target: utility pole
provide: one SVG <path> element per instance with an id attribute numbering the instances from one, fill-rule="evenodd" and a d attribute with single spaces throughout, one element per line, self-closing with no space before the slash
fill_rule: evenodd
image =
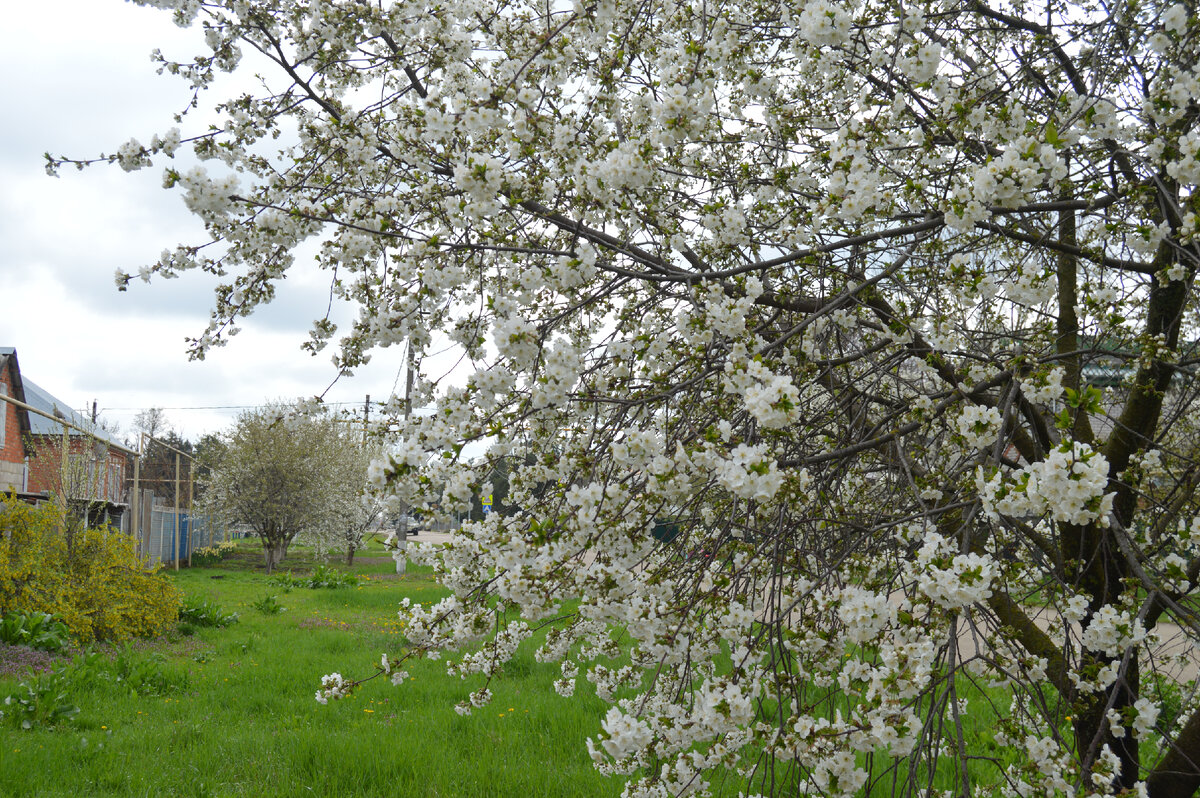
<path id="1" fill-rule="evenodd" d="M 368 392 L 365 397 L 364 408 L 364 416 L 363 439 L 364 444 L 367 442 L 369 425 L 370 396 Z"/>
<path id="2" fill-rule="evenodd" d="M 404 502 L 402 506 L 402 516 L 399 533 L 399 547 L 396 558 L 396 573 L 402 575 L 406 572 L 407 557 L 406 553 L 408 532 L 408 521 L 410 510 L 408 503 Z M 414 361 L 411 341 L 409 341 L 406 359 L 406 379 L 404 417 L 407 422 L 412 410 L 413 372 Z"/>

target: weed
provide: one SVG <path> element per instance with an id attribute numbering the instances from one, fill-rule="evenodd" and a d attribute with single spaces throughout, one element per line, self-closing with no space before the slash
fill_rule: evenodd
<path id="1" fill-rule="evenodd" d="M 127 645 L 120 651 L 112 662 L 111 677 L 115 684 L 126 687 L 132 694 L 140 696 L 152 695 L 157 696 L 167 695 L 187 687 L 187 673 L 168 670 L 166 659 L 160 652 L 139 652 Z"/>
<path id="2" fill-rule="evenodd" d="M 179 610 L 180 626 L 181 633 L 189 634 L 182 629 L 185 623 L 197 627 L 226 627 L 238 621 L 238 614 L 234 612 L 226 613 L 214 602 L 207 598 L 193 598 L 189 597 L 183 603 Z"/>
<path id="3" fill-rule="evenodd" d="M 278 601 L 276 595 L 267 595 L 254 602 L 253 606 L 260 612 L 266 615 L 275 615 L 285 611 L 286 607 L 282 606 Z"/>
<path id="4" fill-rule="evenodd" d="M 334 589 L 358 585 L 359 581 L 358 577 L 352 574 L 332 568 L 322 563 L 316 565 L 309 577 L 296 577 L 289 571 L 285 574 L 276 574 L 269 579 L 269 583 L 287 589 L 295 587 Z"/>
<path id="5" fill-rule="evenodd" d="M 69 631 L 65 623 L 59 618 L 48 613 L 40 612 L 25 613 L 13 612 L 0 618 L 0 641 L 12 645 L 24 645 L 40 650 L 56 652 L 61 651 L 67 647 L 69 642 Z"/>
<path id="6" fill-rule="evenodd" d="M 24 730 L 39 728 L 52 728 L 70 721 L 80 712 L 80 708 L 68 700 L 69 681 L 62 673 L 51 672 L 38 675 L 20 683 L 16 692 L 6 697 L 0 715 L 5 721 Z"/>
<path id="7" fill-rule="evenodd" d="M 56 662 L 55 656 L 45 651 L 34 649 L 28 646 L 11 646 L 0 642 L 0 678 L 12 677 L 22 675 L 27 672 L 37 673 L 51 670 Z"/>
<path id="8" fill-rule="evenodd" d="M 108 684 L 117 688 L 118 692 L 127 692 L 133 696 L 160 696 L 183 690 L 187 685 L 188 678 L 186 673 L 170 669 L 165 656 L 158 652 L 140 651 L 127 644 L 110 659 L 95 650 L 77 656 L 69 665 L 60 671 L 66 685 L 77 692 L 92 693 L 98 685 Z"/>

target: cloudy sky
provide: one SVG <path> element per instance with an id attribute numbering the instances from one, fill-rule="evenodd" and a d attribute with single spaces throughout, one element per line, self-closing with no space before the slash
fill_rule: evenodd
<path id="1" fill-rule="evenodd" d="M 161 169 L 126 174 L 113 165 L 46 176 L 43 152 L 85 158 L 112 151 L 132 136 L 144 142 L 174 125 L 172 115 L 184 107 L 191 95 L 179 79 L 157 75 L 148 55 L 156 47 L 180 57 L 201 52 L 196 31 L 176 29 L 167 13 L 117 0 L 58 0 L 52 3 L 11 3 L 0 31 L 0 105 L 4 110 L 0 138 L 0 346 L 16 346 L 23 374 L 73 407 L 82 409 L 97 400 L 102 417 L 128 434 L 140 409 L 162 407 L 171 426 L 189 439 L 231 425 L 240 409 L 274 399 L 289 399 L 321 393 L 336 376 L 326 353 L 313 358 L 299 349 L 313 318 L 324 311 L 329 285 L 315 268 L 295 271 L 281 286 L 277 300 L 242 324 L 243 332 L 202 362 L 188 362 L 184 338 L 204 331 L 216 278 L 196 272 L 171 281 L 132 282 L 128 292 L 117 293 L 112 276 L 118 268 L 134 273 L 170 245 L 203 241 L 203 230 L 186 211 L 178 194 L 160 189 Z M 361 407 L 365 395 L 384 400 L 396 387 L 403 352 L 388 350 L 353 378 L 341 380 L 325 394 L 326 401 Z"/>

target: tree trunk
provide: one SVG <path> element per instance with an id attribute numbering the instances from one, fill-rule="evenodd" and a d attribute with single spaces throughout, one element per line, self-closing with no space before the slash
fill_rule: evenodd
<path id="1" fill-rule="evenodd" d="M 283 560 L 286 553 L 286 541 L 282 540 L 273 540 L 264 536 L 262 540 L 264 555 L 264 560 L 267 574 L 271 574 L 279 563 Z"/>
<path id="2" fill-rule="evenodd" d="M 353 560 L 356 548 L 354 544 L 350 543 L 347 547 L 346 556 L 346 566 L 349 567 L 353 565 Z"/>
<path id="3" fill-rule="evenodd" d="M 1191 798 L 1200 786 L 1200 723 L 1200 711 L 1192 714 L 1184 728 L 1164 757 L 1146 780 L 1148 793 L 1153 798 Z"/>

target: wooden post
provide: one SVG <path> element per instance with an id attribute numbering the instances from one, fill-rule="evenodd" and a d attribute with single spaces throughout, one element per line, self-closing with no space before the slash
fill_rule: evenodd
<path id="1" fill-rule="evenodd" d="M 134 469 L 132 490 L 129 499 L 131 511 L 131 532 L 137 542 L 139 554 L 144 557 L 148 557 L 148 553 L 142 545 L 140 530 L 141 515 L 140 500 L 140 453 L 134 456 Z M 143 450 L 143 437 L 139 434 L 139 452 Z"/>
<path id="2" fill-rule="evenodd" d="M 150 551 L 154 531 L 153 494 L 152 490 L 143 490 L 138 499 L 141 516 L 144 520 L 145 547 L 148 559 L 152 558 Z M 153 553 L 158 556 L 158 564 L 162 564 L 162 531 L 160 526 L 160 532 L 157 550 Z"/>
<path id="3" fill-rule="evenodd" d="M 179 491 L 179 475 L 180 467 L 179 452 L 175 453 L 174 510 L 174 543 L 173 548 L 174 570 L 178 571 L 180 554 L 179 549 L 179 512 L 180 508 Z"/>
<path id="4" fill-rule="evenodd" d="M 188 559 L 189 569 L 192 565 L 192 552 L 195 547 L 195 535 L 196 527 L 194 517 L 194 461 L 189 458 L 189 481 L 188 514 L 189 531 L 188 538 Z"/>
<path id="5" fill-rule="evenodd" d="M 61 463 L 60 484 L 59 489 L 65 506 L 66 506 L 67 492 L 68 488 L 67 484 L 69 479 L 68 469 L 69 439 L 68 434 L 69 428 L 64 424 L 62 427 L 62 452 Z"/>

